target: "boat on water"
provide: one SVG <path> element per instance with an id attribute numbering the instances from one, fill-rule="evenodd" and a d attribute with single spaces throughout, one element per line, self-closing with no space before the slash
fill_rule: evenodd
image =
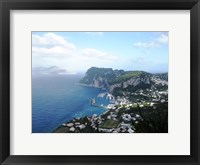
<path id="1" fill-rule="evenodd" d="M 103 108 L 106 107 L 102 105 L 104 104 L 100 105 L 96 105 L 96 102 L 94 98 L 92 99 L 90 99 L 90 105 L 94 107 L 99 107 Z"/>

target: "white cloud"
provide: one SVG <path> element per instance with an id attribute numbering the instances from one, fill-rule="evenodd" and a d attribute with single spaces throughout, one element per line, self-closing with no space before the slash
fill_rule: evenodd
<path id="1" fill-rule="evenodd" d="M 112 64 L 117 62 L 115 61 L 117 57 L 108 52 L 92 48 L 78 49 L 74 44 L 67 41 L 66 39 L 59 35 L 52 33 L 48 33 L 41 35 L 37 35 L 35 33 L 32 37 L 32 66 L 35 67 L 45 67 L 47 68 L 51 66 L 57 66 L 61 68 L 65 69 L 69 72 L 75 72 L 79 71 L 86 70 L 92 65 L 105 66 Z"/>
<path id="2" fill-rule="evenodd" d="M 63 47 L 69 49 L 75 49 L 76 47 L 75 48 L 74 44 L 68 42 L 61 36 L 57 35 L 54 33 L 47 33 L 41 36 L 39 35 L 32 35 L 32 44 L 34 48 L 34 46 L 47 47 L 47 48 L 50 47 L 58 46 Z"/>
<path id="3" fill-rule="evenodd" d="M 163 42 L 163 44 L 167 44 L 168 42 L 168 36 L 163 34 L 161 34 L 159 38 L 157 39 L 157 43 L 158 42 L 162 44 Z"/>
<path id="4" fill-rule="evenodd" d="M 46 55 L 51 56 L 49 55 L 54 56 L 65 55 L 69 55 L 70 51 L 71 53 L 72 51 L 67 49 L 63 47 L 57 46 L 48 48 L 42 47 L 33 47 L 32 49 L 33 55 L 44 55 L 42 56 Z"/>
<path id="5" fill-rule="evenodd" d="M 32 52 L 33 56 L 42 56 L 46 55 L 51 56 L 68 56 L 72 53 L 70 52 L 74 52 L 76 49 L 75 45 L 72 43 L 67 42 L 64 38 L 60 36 L 53 33 L 46 33 L 46 34 L 39 36 L 41 35 L 35 35 L 35 33 L 32 37 Z"/>
<path id="6" fill-rule="evenodd" d="M 50 66 L 52 67 L 37 67 L 32 69 L 32 75 L 35 76 L 42 76 L 47 75 L 45 76 L 56 75 L 64 75 L 73 74 L 77 74 L 73 72 L 68 72 L 67 70 L 59 68 L 60 67 L 54 66 Z"/>
<path id="7" fill-rule="evenodd" d="M 155 42 L 146 43 L 144 42 L 139 42 L 132 44 L 135 46 L 133 47 L 142 48 L 153 48 L 158 46 L 159 45 Z"/>
<path id="8" fill-rule="evenodd" d="M 158 47 L 163 44 L 168 44 L 168 36 L 164 34 L 161 34 L 159 37 L 150 42 L 138 42 L 133 44 L 134 47 L 139 48 L 144 48 L 146 49 Z"/>
<path id="9" fill-rule="evenodd" d="M 117 57 L 113 55 L 106 52 L 101 51 L 96 49 L 88 48 L 84 49 L 81 50 L 83 51 L 81 51 L 84 56 L 92 58 L 95 58 L 99 60 L 113 60 L 117 59 Z"/>

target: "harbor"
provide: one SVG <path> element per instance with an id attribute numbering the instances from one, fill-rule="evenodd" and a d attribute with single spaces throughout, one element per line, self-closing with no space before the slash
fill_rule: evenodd
<path id="1" fill-rule="evenodd" d="M 89 100 L 90 106 L 104 108 L 109 108 L 114 106 L 116 102 L 114 96 L 108 93 L 109 92 L 105 92 L 103 93 L 99 93 L 97 97 L 104 98 L 104 97 L 108 100 L 110 101 L 108 102 L 112 103 L 107 106 L 101 105 L 99 105 L 97 104 L 95 99 L 94 98 L 90 98 Z"/>

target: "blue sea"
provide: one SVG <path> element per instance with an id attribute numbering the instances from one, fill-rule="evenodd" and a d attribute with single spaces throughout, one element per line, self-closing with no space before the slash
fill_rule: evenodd
<path id="1" fill-rule="evenodd" d="M 94 114 L 99 114 L 105 111 L 106 109 L 99 107 L 94 107 L 90 105 L 90 99 L 93 98 L 96 100 L 96 104 L 105 106 L 109 104 L 109 100 L 102 98 L 96 96 L 100 93 L 105 92 L 105 91 L 96 88 L 86 87 L 78 85 L 79 81 L 83 75 L 64 75 L 60 76 L 55 76 L 33 77 L 32 80 L 32 133 L 50 133 L 60 125 L 65 122 L 71 119 L 81 117 L 86 115 L 91 116 Z"/>

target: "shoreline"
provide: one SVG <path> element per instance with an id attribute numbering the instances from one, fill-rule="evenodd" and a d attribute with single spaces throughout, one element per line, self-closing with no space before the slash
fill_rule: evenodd
<path id="1" fill-rule="evenodd" d="M 168 102 L 162 103 L 158 103 L 153 105 L 149 105 L 141 106 L 142 104 L 135 105 L 131 102 L 128 103 L 121 106 L 118 104 L 98 115 L 94 114 L 91 116 L 85 116 L 78 118 L 74 118 L 62 124 L 52 131 L 52 133 L 168 133 Z M 161 115 L 161 119 L 157 117 Z M 152 124 L 156 123 L 156 127 Z"/>
<path id="2" fill-rule="evenodd" d="M 105 111 L 97 115 L 98 114 L 94 114 L 90 116 L 86 115 L 81 117 L 75 118 L 75 117 L 66 121 L 58 126 L 58 127 L 51 131 L 53 133 L 58 133 L 56 132 L 60 130 L 58 129 L 62 129 L 63 125 L 64 127 L 68 124 L 65 123 L 72 123 L 73 121 L 82 119 L 86 117 L 89 118 L 93 118 L 95 116 L 101 116 L 107 113 L 116 106 L 119 106 L 119 104 L 115 102 L 116 103 L 109 103 L 109 104 L 105 106 L 97 105 L 91 105 L 91 107 L 94 107 L 101 108 L 105 109 Z M 104 93 L 109 94 L 110 93 L 106 92 Z M 99 95 L 100 94 L 104 94 L 102 93 L 97 94 Z"/>

